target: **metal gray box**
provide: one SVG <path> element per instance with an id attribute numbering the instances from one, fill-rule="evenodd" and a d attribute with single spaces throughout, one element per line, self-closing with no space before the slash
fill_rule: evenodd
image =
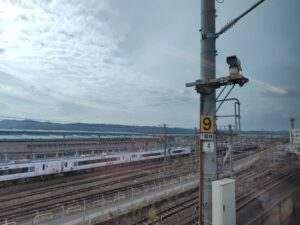
<path id="1" fill-rule="evenodd" d="M 235 181 L 236 180 L 224 178 L 226 179 L 219 180 L 212 182 L 212 209 L 213 225 L 236 225 L 236 214 L 235 193 Z"/>

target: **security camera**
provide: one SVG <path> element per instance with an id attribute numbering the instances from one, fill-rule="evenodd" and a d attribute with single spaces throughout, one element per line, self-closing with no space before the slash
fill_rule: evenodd
<path id="1" fill-rule="evenodd" d="M 239 76 L 240 74 L 239 72 L 242 70 L 241 65 L 240 59 L 236 56 L 230 56 L 228 57 L 227 58 L 227 62 L 229 65 L 229 72 L 232 77 L 232 75 L 236 76 Z"/>
<path id="2" fill-rule="evenodd" d="M 236 56 L 231 56 L 227 57 L 227 63 L 228 63 L 230 67 L 237 67 L 239 71 L 242 71 L 240 59 Z"/>

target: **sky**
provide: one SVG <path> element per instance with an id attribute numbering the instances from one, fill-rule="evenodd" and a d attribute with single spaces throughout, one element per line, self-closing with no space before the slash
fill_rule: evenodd
<path id="1" fill-rule="evenodd" d="M 185 84 L 200 78 L 200 0 L 86 0 L 8 1 L 0 0 L 0 118 L 14 117 L 64 122 L 106 123 L 136 125 L 160 125 L 164 123 L 171 127 L 182 127 L 191 128 L 199 125 L 199 95 L 191 88 L 186 88 Z M 228 75 L 227 56 L 238 55 L 241 60 L 244 75 L 251 80 L 243 88 L 236 87 L 229 97 L 237 97 L 241 102 L 242 130 L 283 130 L 289 128 L 289 118 L 293 116 L 300 127 L 300 29 L 299 0 L 267 0 L 217 40 L 217 77 Z M 216 2 L 217 16 L 217 30 L 256 2 L 256 0 L 224 0 L 223 3 Z M 233 104 L 226 103 L 219 111 L 219 115 L 233 114 Z M 217 125 L 226 125 L 234 123 L 234 119 L 220 120 Z"/>

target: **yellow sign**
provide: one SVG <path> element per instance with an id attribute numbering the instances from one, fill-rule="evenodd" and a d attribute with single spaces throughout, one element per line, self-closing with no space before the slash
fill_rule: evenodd
<path id="1" fill-rule="evenodd" d="M 203 133 L 210 133 L 214 132 L 215 128 L 214 130 L 214 116 L 212 115 L 202 115 L 200 118 L 200 131 Z"/>

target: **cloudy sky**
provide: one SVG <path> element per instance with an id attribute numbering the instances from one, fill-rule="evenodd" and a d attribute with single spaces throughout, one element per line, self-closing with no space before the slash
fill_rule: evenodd
<path id="1" fill-rule="evenodd" d="M 147 125 L 157 125 L 165 123 L 172 127 L 194 127 L 198 124 L 199 98 L 193 89 L 184 88 L 186 83 L 200 78 L 200 69 L 200 0 L 100 0 L 6 1 L 0 0 L 0 116 L 6 117 L 29 118 L 63 122 L 79 122 Z M 241 88 L 237 87 L 231 96 L 240 98 L 242 108 L 242 128 L 246 130 L 253 129 L 269 129 L 276 130 L 287 129 L 289 117 L 294 116 L 300 126 L 300 47 L 299 40 L 300 32 L 299 19 L 300 0 L 267 0 L 262 5 L 217 40 L 217 76 L 226 76 L 228 70 L 225 60 L 228 55 L 237 54 L 242 62 L 243 71 L 250 79 L 250 83 Z M 231 19 L 253 4 L 257 0 L 226 0 L 221 4 L 216 2 L 217 12 L 217 30 Z M 224 105 L 219 115 L 233 112 L 233 105 Z M 219 121 L 220 126 L 234 121 Z"/>

